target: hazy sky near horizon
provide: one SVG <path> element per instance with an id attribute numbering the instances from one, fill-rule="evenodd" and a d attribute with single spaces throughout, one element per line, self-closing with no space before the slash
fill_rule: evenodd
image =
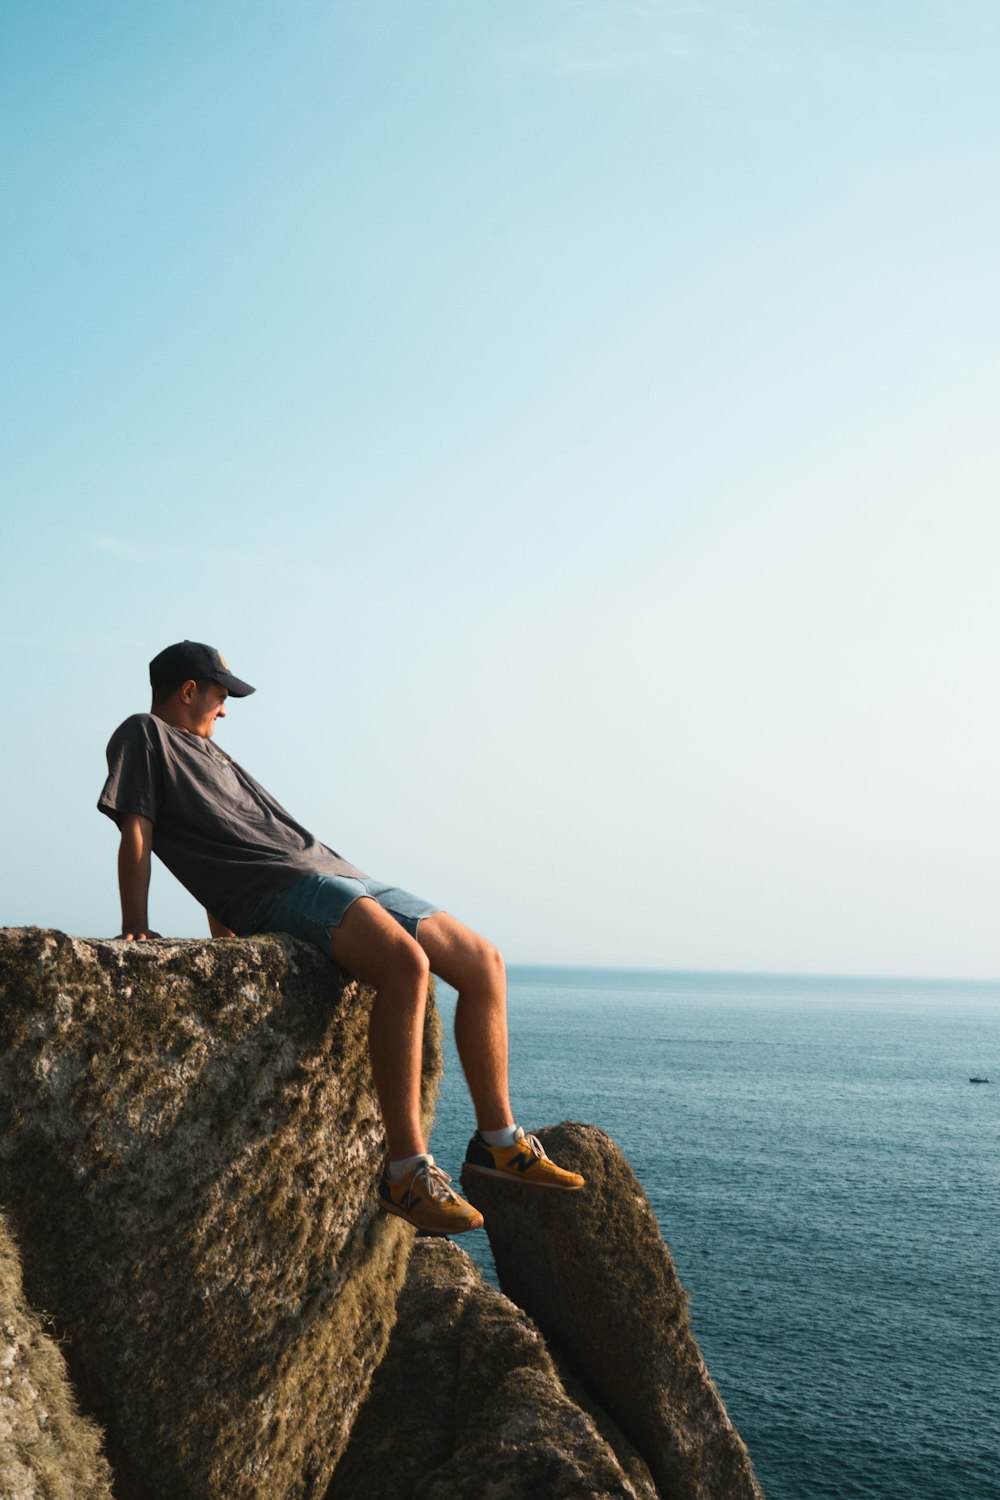
<path id="1" fill-rule="evenodd" d="M 95 812 L 109 732 L 148 701 L 146 662 L 183 636 L 213 642 L 259 692 L 233 707 L 217 739 L 320 836 L 368 871 L 412 887 L 497 939 L 514 962 L 1000 976 L 998 738 L 1000 299 L 1000 9 L 970 0 L 454 4 L 293 0 L 9 1 L 0 11 L 0 156 L 4 183 L 0 600 L 6 731 L 0 925 L 39 924 L 92 935 L 118 931 L 114 828 Z M 202 915 L 162 867 L 154 873 L 151 920 L 162 932 L 202 933 Z"/>

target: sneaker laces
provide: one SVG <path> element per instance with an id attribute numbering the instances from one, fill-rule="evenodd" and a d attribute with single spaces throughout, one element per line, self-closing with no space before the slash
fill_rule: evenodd
<path id="1" fill-rule="evenodd" d="M 513 1144 L 526 1146 L 538 1160 L 548 1160 L 545 1150 L 537 1136 L 527 1133 L 519 1127 Z"/>
<path id="2" fill-rule="evenodd" d="M 446 1202 L 450 1200 L 461 1201 L 456 1191 L 450 1187 L 451 1177 L 433 1162 L 424 1162 L 415 1171 L 406 1195 L 406 1206 L 411 1207 L 414 1190 L 420 1185 L 427 1197 L 439 1202 Z"/>

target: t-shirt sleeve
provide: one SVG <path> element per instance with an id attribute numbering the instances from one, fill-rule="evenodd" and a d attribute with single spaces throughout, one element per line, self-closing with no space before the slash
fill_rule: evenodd
<path id="1" fill-rule="evenodd" d="M 139 814 L 156 823 L 161 791 L 161 767 L 157 747 L 140 732 L 115 733 L 107 749 L 108 775 L 96 807 L 119 825 L 122 815 L 130 813 Z"/>

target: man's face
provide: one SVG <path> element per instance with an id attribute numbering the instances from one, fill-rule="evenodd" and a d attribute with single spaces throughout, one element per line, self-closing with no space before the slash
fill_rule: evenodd
<path id="1" fill-rule="evenodd" d="M 212 738 L 216 720 L 226 714 L 225 703 L 228 696 L 228 690 L 219 684 L 211 681 L 197 685 L 190 704 L 190 713 L 186 727 L 191 732 L 201 737 Z"/>

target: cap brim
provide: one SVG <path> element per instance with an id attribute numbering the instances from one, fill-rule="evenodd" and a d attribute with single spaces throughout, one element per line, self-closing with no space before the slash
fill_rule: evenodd
<path id="1" fill-rule="evenodd" d="M 224 671 L 216 675 L 213 679 L 226 688 L 232 697 L 244 697 L 254 693 L 257 689 L 230 673 Z"/>

